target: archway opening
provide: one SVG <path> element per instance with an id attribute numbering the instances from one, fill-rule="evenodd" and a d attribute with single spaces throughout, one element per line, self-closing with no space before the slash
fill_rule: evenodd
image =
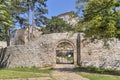
<path id="1" fill-rule="evenodd" d="M 58 44 L 56 50 L 56 63 L 59 64 L 74 64 L 74 49 L 72 45 L 68 42 L 62 42 Z"/>

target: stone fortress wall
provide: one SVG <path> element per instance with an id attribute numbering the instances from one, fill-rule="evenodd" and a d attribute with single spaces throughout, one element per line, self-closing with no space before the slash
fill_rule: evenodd
<path id="1" fill-rule="evenodd" d="M 115 69 L 120 70 L 120 51 L 119 53 L 120 47 L 120 41 L 118 40 L 108 41 L 109 46 L 103 46 L 103 42 L 102 41 L 90 42 L 89 40 L 85 40 L 81 34 L 80 39 L 80 54 L 79 58 L 81 59 L 78 59 L 77 46 L 78 43 L 76 42 L 77 40 L 77 33 L 74 34 L 70 33 L 52 33 L 54 34 L 49 34 L 41 35 L 41 37 L 24 45 L 13 45 L 8 47 L 3 50 L 2 48 L 0 51 L 1 51 L 0 56 L 4 57 L 2 58 L 4 59 L 0 59 L 0 61 L 3 63 L 0 63 L 0 66 L 11 67 L 26 67 L 24 66 L 30 67 L 34 66 L 38 67 L 49 66 L 54 66 L 56 63 L 56 54 L 55 50 L 58 43 L 63 42 L 67 42 L 65 41 L 72 43 L 74 47 L 74 64 L 76 65 L 78 64 L 84 67 L 89 66 L 104 68 Z M 4 53 L 4 54 L 2 53 L 3 51 Z M 78 60 L 80 61 L 77 61 Z"/>
<path id="2" fill-rule="evenodd" d="M 6 42 L 4 41 L 0 41 L 0 48 L 3 48 L 7 46 Z"/>
<path id="3" fill-rule="evenodd" d="M 26 45 L 12 45 L 8 47 L 3 50 L 2 48 L 0 51 L 1 51 L 0 55 L 1 54 L 0 56 L 3 56 L 4 59 L 1 61 L 6 64 L 1 64 L 0 66 L 11 67 L 27 67 L 25 66 L 30 67 L 34 66 L 38 67 L 49 66 L 54 66 L 56 62 L 56 60 L 55 47 L 57 46 L 57 42 L 59 42 L 61 40 L 67 39 L 75 42 L 75 40 L 76 40 L 74 36 L 75 36 L 77 35 L 72 35 L 72 38 L 71 36 L 71 32 L 70 34 L 66 33 L 52 33 L 54 34 L 50 34 L 42 35 L 40 38 L 25 44 Z M 5 53 L 2 53 L 3 52 Z"/>
<path id="4" fill-rule="evenodd" d="M 103 42 L 99 40 L 96 41 L 91 43 L 92 42 L 86 41 L 81 42 L 81 65 L 84 67 L 89 66 L 102 68 L 111 69 L 120 70 L 120 50 L 119 52 L 120 48 L 120 41 L 115 39 L 111 41 L 108 41 L 106 45 L 106 47 Z"/>

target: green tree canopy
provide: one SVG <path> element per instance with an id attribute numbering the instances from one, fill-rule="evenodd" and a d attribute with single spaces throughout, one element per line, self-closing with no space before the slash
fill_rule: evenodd
<path id="1" fill-rule="evenodd" d="M 120 8 L 119 10 L 120 1 L 118 0 L 88 0 L 86 3 L 86 4 L 83 11 L 83 21 L 81 21 L 77 27 L 76 32 L 77 30 L 79 31 L 83 30 L 81 31 L 85 32 L 87 38 L 88 37 L 94 39 L 109 39 L 115 37 L 120 38 L 120 16 L 119 18 L 120 14 Z"/>
<path id="2" fill-rule="evenodd" d="M 32 25 L 33 24 L 38 26 L 42 24 L 43 23 L 45 18 L 44 15 L 45 14 L 47 13 L 46 5 L 46 1 L 48 0 L 0 0 L 0 40 L 4 40 L 6 35 L 6 39 L 8 43 L 10 40 L 10 32 L 9 32 L 11 27 L 14 26 L 15 26 L 16 22 L 18 25 L 19 23 L 21 28 Z M 30 15 L 30 11 L 31 13 L 33 15 Z M 30 23 L 31 21 L 32 23 L 32 24 Z"/>
<path id="3" fill-rule="evenodd" d="M 48 12 L 46 8 L 48 6 L 46 4 L 47 0 L 18 0 L 20 1 L 20 5 L 23 9 L 24 7 L 24 11 L 21 11 L 22 17 L 21 14 L 18 18 L 18 21 L 20 18 L 19 24 L 20 22 L 22 26 L 22 23 L 25 27 L 27 25 L 25 24 L 29 25 L 34 26 L 32 25 L 37 26 L 39 26 L 45 22 L 43 21 L 47 18 L 43 15 L 46 14 Z M 24 19 L 24 23 L 23 21 Z"/>
<path id="4" fill-rule="evenodd" d="M 10 8 L 12 5 L 10 0 L 4 0 L 6 1 L 1 1 L 0 6 L 0 40 L 5 40 L 6 39 L 7 43 L 8 47 L 10 43 L 10 39 L 9 36 L 10 38 L 9 31 L 9 30 L 12 26 L 13 22 L 10 10 Z M 6 38 L 4 37 L 6 36 Z"/>
<path id="5" fill-rule="evenodd" d="M 46 33 L 56 33 L 61 32 L 72 31 L 73 30 L 71 25 L 70 24 L 66 24 L 68 23 L 62 20 L 64 19 L 59 18 L 54 16 L 54 17 L 51 18 L 53 19 L 48 19 L 45 21 L 46 27 L 43 27 L 43 32 Z"/>

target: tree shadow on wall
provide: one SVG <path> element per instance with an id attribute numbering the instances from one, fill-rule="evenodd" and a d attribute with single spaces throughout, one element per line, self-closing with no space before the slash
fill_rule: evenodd
<path id="1" fill-rule="evenodd" d="M 10 54 L 6 55 L 6 52 L 7 48 L 1 48 L 0 51 L 0 68 L 4 68 L 7 67 L 8 63 L 8 60 L 10 56 Z"/>

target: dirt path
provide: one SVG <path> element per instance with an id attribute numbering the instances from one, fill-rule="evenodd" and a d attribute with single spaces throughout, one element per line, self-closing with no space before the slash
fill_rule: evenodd
<path id="1" fill-rule="evenodd" d="M 75 73 L 73 69 L 74 69 L 74 65 L 68 64 L 57 64 L 54 68 L 53 73 L 52 71 L 52 75 L 51 75 L 54 80 L 90 80 L 85 78 L 84 78 L 81 76 Z"/>

